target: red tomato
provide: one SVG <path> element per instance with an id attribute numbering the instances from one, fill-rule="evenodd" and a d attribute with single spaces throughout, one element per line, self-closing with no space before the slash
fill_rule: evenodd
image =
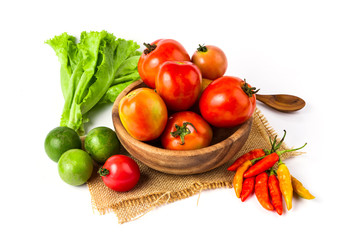
<path id="1" fill-rule="evenodd" d="M 184 47 L 178 42 L 174 40 L 170 39 L 161 39 L 156 41 L 151 44 L 145 44 L 146 48 L 140 58 L 138 64 L 138 71 L 141 78 L 146 85 L 152 88 L 155 88 L 155 80 L 159 70 L 161 64 L 167 61 L 175 60 L 176 61 L 190 61 L 190 58 Z"/>
<path id="2" fill-rule="evenodd" d="M 164 101 L 166 105 L 170 110 L 179 111 L 183 111 L 189 109 L 197 100 L 202 89 L 202 79 L 201 74 L 198 68 L 194 64 L 190 62 L 178 61 L 167 61 L 161 65 L 155 84 L 156 86 L 156 92 L 161 96 Z"/>
<path id="3" fill-rule="evenodd" d="M 255 94 L 257 91 L 240 78 L 224 76 L 212 82 L 203 92 L 200 98 L 199 104 L 200 112 L 204 119 L 212 125 L 218 127 L 232 127 L 240 124 L 248 120 L 252 115 L 256 107 L 256 98 Z"/>
<path id="4" fill-rule="evenodd" d="M 193 112 L 187 111 L 182 112 L 178 112 L 172 115 L 169 119 L 166 127 L 161 137 L 161 142 L 164 148 L 168 149 L 177 150 L 190 150 L 197 149 L 209 146 L 213 136 L 213 132 L 209 124 L 199 115 Z"/>
<path id="5" fill-rule="evenodd" d="M 159 137 L 164 129 L 165 128 L 168 116 L 166 105 L 159 95 L 152 89 L 148 88 L 139 88 L 132 91 L 128 94 L 122 98 L 119 104 L 119 113 L 121 121 L 124 127 L 131 136 L 138 140 L 143 141 L 148 141 L 153 140 Z"/>
<path id="6" fill-rule="evenodd" d="M 193 55 L 191 61 L 198 66 L 202 74 L 203 78 L 207 78 L 211 80 L 214 80 L 218 78 L 223 76 L 225 74 L 227 67 L 227 60 L 226 56 L 223 51 L 219 48 L 215 46 L 210 45 L 204 46 L 199 45 L 199 47 L 197 50 Z"/>
<path id="7" fill-rule="evenodd" d="M 139 168 L 137 164 L 134 160 L 127 156 L 123 155 L 114 155 L 107 159 L 103 166 L 99 169 L 98 173 L 99 173 L 105 185 L 111 189 L 116 191 L 123 192 L 131 190 L 135 186 L 139 180 L 140 176 L 140 172 Z"/>

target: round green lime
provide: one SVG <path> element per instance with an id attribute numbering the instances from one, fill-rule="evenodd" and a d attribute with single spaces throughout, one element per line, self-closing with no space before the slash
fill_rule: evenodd
<path id="1" fill-rule="evenodd" d="M 71 185 L 75 186 L 84 184 L 91 176 L 93 169 L 93 165 L 92 160 L 88 153 L 82 150 L 78 149 L 72 149 L 65 152 L 60 158 L 58 164 L 58 171 L 60 176 L 63 181 Z"/>
<path id="2" fill-rule="evenodd" d="M 68 150 L 73 149 L 81 149 L 81 141 L 79 135 L 72 129 L 68 127 L 57 127 L 52 130 L 47 134 L 44 145 L 45 149 L 45 151 L 50 159 L 51 159 L 56 162 L 58 162 L 61 155 Z"/>
<path id="3" fill-rule="evenodd" d="M 85 151 L 89 153 L 92 158 L 99 163 L 102 164 L 110 157 L 114 155 L 119 154 L 121 149 L 121 145 L 117 137 L 115 132 L 111 129 L 107 127 L 98 127 L 89 131 L 85 139 L 84 144 Z"/>

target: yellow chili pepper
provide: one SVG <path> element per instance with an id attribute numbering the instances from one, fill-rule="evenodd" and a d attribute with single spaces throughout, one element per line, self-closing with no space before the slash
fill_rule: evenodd
<path id="1" fill-rule="evenodd" d="M 248 160 L 243 163 L 243 164 L 239 166 L 236 172 L 233 180 L 233 184 L 235 192 L 237 197 L 240 198 L 241 190 L 242 192 L 243 180 L 243 176 L 245 171 L 251 166 L 252 166 L 252 162 L 249 160 Z"/>
<path id="2" fill-rule="evenodd" d="M 291 176 L 291 180 L 294 192 L 301 197 L 305 199 L 313 199 L 315 198 L 303 185 L 300 181 L 295 178 L 296 177 Z"/>
<path id="3" fill-rule="evenodd" d="M 284 198 L 287 208 L 287 210 L 289 210 L 293 207 L 292 206 L 293 188 L 292 185 L 290 172 L 285 164 L 281 163 L 278 168 L 277 173 L 278 178 L 281 192 Z"/>

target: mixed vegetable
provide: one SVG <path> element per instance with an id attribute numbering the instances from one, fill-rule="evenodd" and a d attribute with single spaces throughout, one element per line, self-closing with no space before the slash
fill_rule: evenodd
<path id="1" fill-rule="evenodd" d="M 74 37 L 64 33 L 45 42 L 55 50 L 61 64 L 60 73 L 62 90 L 65 101 L 59 128 L 51 130 L 45 140 L 45 151 L 52 160 L 58 163 L 59 176 L 67 183 L 73 185 L 83 185 L 91 176 L 93 169 L 93 162 L 101 166 L 98 172 L 106 186 L 115 191 L 128 191 L 135 187 L 140 178 L 140 169 L 136 162 L 129 157 L 120 154 L 121 145 L 114 131 L 106 127 L 93 128 L 85 138 L 83 148 L 79 136 L 84 135 L 84 124 L 87 120 L 87 114 L 93 107 L 101 103 L 114 102 L 121 91 L 132 82 L 141 79 L 148 86 L 131 91 L 121 99 L 119 105 L 119 117 L 127 132 L 134 138 L 140 141 L 152 141 L 158 139 L 163 148 L 173 150 L 192 150 L 206 147 L 211 144 L 213 136 L 213 127 L 232 127 L 237 126 L 249 120 L 253 114 L 256 107 L 256 93 L 260 91 L 244 80 L 233 76 L 224 76 L 228 65 L 226 56 L 220 48 L 210 45 L 200 45 L 191 57 L 180 43 L 171 39 L 160 39 L 150 43 L 144 43 L 145 48 L 143 52 L 138 51 L 140 46 L 134 41 L 117 38 L 112 33 L 103 32 L 83 32 L 78 43 Z M 270 139 L 271 149 L 254 149 L 238 158 L 227 170 L 234 171 L 233 186 L 237 197 L 244 201 L 253 193 L 264 208 L 271 211 L 275 210 L 281 216 L 283 212 L 283 197 L 288 210 L 292 208 L 293 192 L 306 199 L 315 198 L 295 177 L 291 176 L 288 168 L 281 160 L 281 155 L 287 152 L 299 150 L 304 147 L 279 151 L 286 135 L 286 131 L 280 141 Z"/>

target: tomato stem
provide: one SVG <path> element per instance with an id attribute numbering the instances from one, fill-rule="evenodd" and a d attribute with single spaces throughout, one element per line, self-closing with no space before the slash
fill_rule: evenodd
<path id="1" fill-rule="evenodd" d="M 144 51 L 145 56 L 146 55 L 150 53 L 154 50 L 155 50 L 157 46 L 155 44 L 143 43 L 146 48 Z"/>
<path id="2" fill-rule="evenodd" d="M 192 133 L 191 132 L 187 125 L 191 125 L 197 133 L 197 130 L 192 123 L 188 122 L 184 122 L 182 127 L 176 124 L 175 125 L 176 131 L 170 133 L 172 137 L 176 137 L 180 136 L 181 141 L 181 145 L 184 145 L 185 143 L 184 137 L 188 134 Z"/>
<path id="3" fill-rule="evenodd" d="M 244 79 L 244 83 L 245 82 L 242 87 L 243 91 L 250 97 L 251 97 L 259 91 L 261 89 L 257 89 L 254 87 L 249 87 L 249 86 L 246 81 L 246 79 Z"/>
<path id="4" fill-rule="evenodd" d="M 101 176 L 106 176 L 110 173 L 108 169 L 102 167 L 98 170 L 98 174 Z"/>
<path id="5" fill-rule="evenodd" d="M 199 48 L 198 46 L 197 51 L 202 52 L 207 52 L 208 50 L 206 46 L 204 45 L 206 44 L 200 45 L 199 43 Z"/>

